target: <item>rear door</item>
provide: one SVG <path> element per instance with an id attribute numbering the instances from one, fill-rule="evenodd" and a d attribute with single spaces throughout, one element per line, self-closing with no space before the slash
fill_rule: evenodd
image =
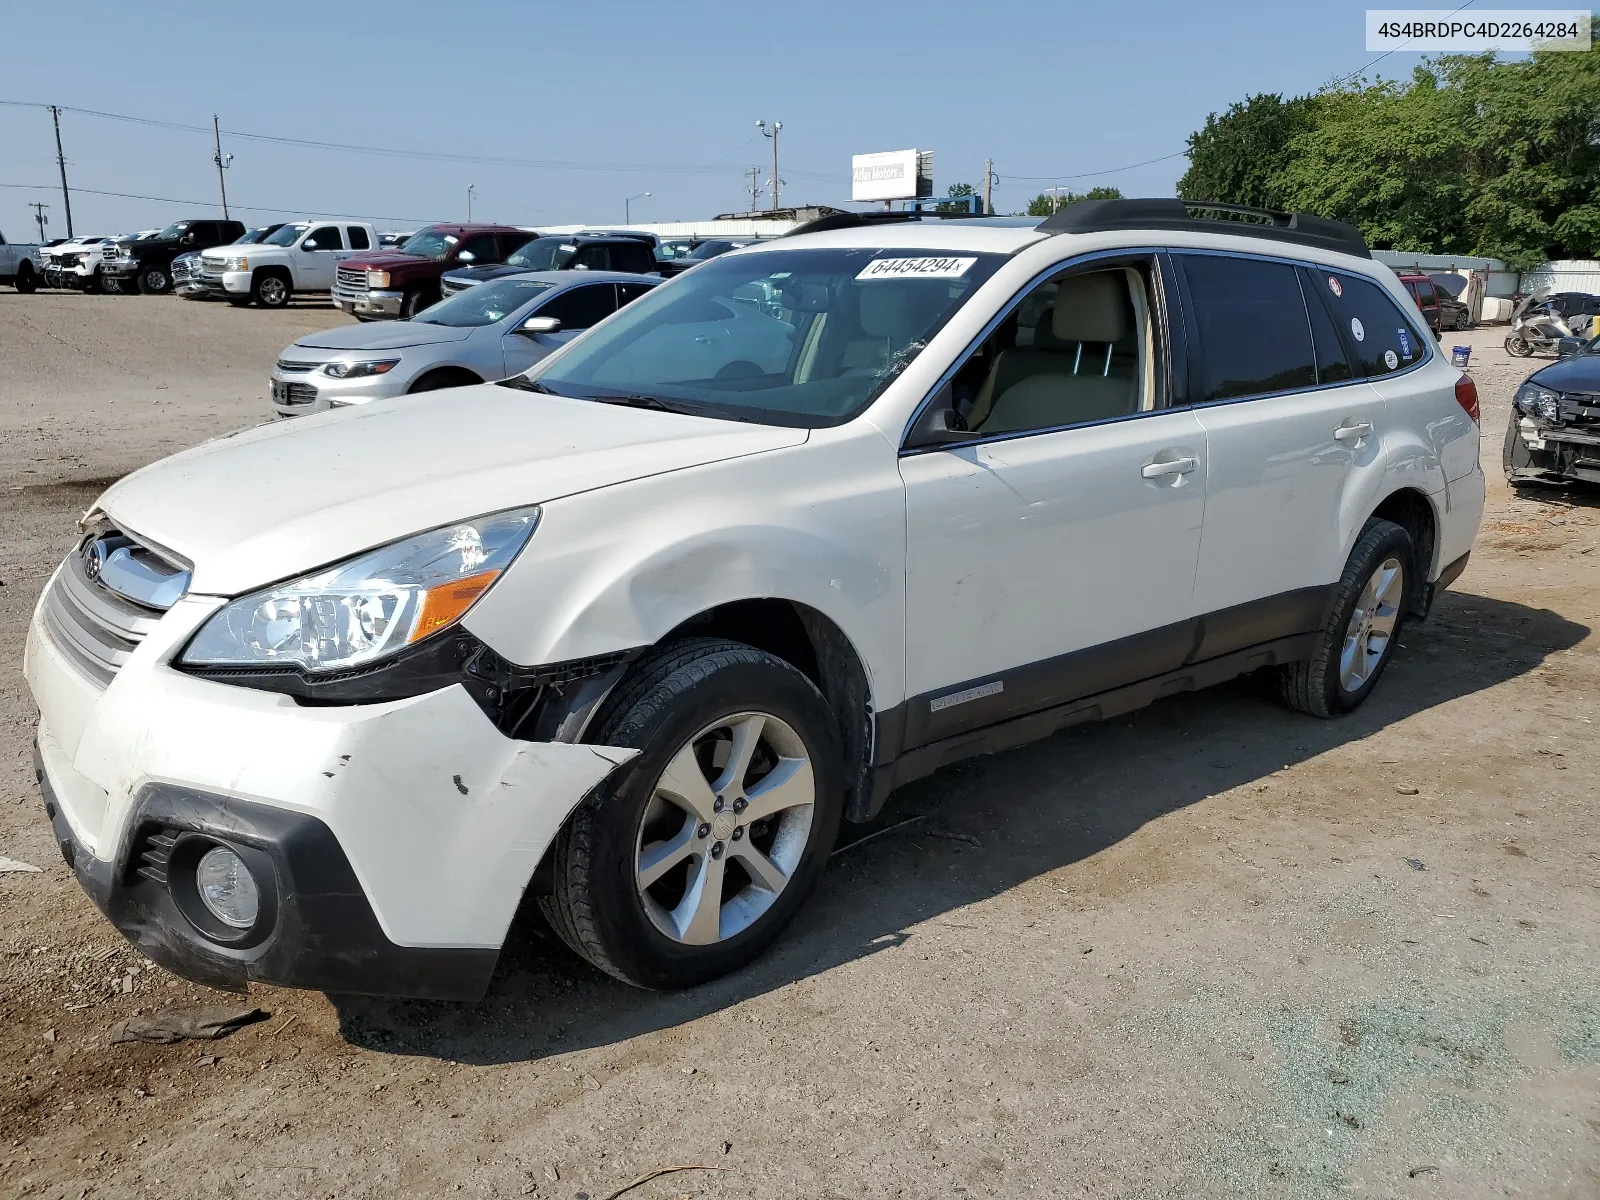
<path id="1" fill-rule="evenodd" d="M 1196 415 L 1206 431 L 1209 454 L 1205 524 L 1195 582 L 1195 606 L 1206 623 L 1199 659 L 1317 629 L 1329 587 L 1343 570 L 1342 515 L 1352 496 L 1380 488 L 1385 468 L 1382 451 L 1383 400 L 1354 369 L 1329 311 L 1313 288 L 1344 287 L 1332 277 L 1316 284 L 1295 263 L 1266 257 L 1188 251 L 1175 255 L 1186 283 L 1194 349 Z M 1353 326 L 1358 344 L 1370 335 L 1357 320 Z"/>

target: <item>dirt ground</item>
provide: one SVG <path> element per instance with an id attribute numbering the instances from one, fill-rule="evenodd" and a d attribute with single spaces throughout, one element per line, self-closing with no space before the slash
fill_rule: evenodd
<path id="1" fill-rule="evenodd" d="M 943 772 L 896 794 L 878 827 L 921 818 L 839 852 L 815 900 L 773 954 L 744 974 L 684 995 L 638 993 L 599 975 L 525 919 L 485 1001 L 475 1006 L 366 1000 L 257 988 L 250 998 L 271 1016 L 217 1043 L 107 1047 L 107 1028 L 130 1014 L 219 996 L 166 975 L 129 948 L 83 896 L 52 843 L 30 768 L 33 708 L 19 671 L 24 628 L 39 590 L 102 482 L 171 449 L 271 416 L 263 392 L 269 362 L 299 332 L 342 320 L 325 307 L 271 313 L 153 297 L 16 296 L 0 297 L 0 854 L 43 869 L 0 874 L 0 1195 L 38 1197 L 605 1197 L 657 1167 L 694 1166 L 641 1184 L 629 1197 L 1450 1197 L 1592 1198 L 1600 1194 L 1600 859 L 1593 803 L 1600 515 L 1594 494 L 1552 490 L 1514 497 L 1500 480 L 1499 456 L 1512 388 L 1535 364 L 1509 361 L 1493 328 L 1444 340 L 1473 345 L 1491 503 L 1470 569 L 1425 625 L 1412 627 L 1375 698 L 1351 719 L 1322 723 L 1281 710 L 1253 678 Z"/>

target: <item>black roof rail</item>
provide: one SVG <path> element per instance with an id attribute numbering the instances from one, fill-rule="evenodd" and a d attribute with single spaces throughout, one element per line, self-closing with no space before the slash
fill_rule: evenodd
<path id="1" fill-rule="evenodd" d="M 889 211 L 847 212 L 828 213 L 791 229 L 784 237 L 878 224 L 903 223 L 931 219 L 980 219 L 987 214 L 976 214 L 968 212 L 910 211 Z"/>
<path id="2" fill-rule="evenodd" d="M 1066 205 L 1038 225 L 1039 231 L 1050 233 L 1082 233 L 1121 230 L 1153 230 L 1224 233 L 1304 244 L 1370 259 L 1371 252 L 1359 229 L 1352 224 L 1304 213 L 1287 213 L 1226 203 L 1163 198 L 1080 201 Z"/>

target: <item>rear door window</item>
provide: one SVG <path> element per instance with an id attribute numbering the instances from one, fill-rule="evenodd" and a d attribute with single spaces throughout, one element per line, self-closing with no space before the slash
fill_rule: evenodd
<path id="1" fill-rule="evenodd" d="M 370 248 L 369 236 L 364 228 L 357 226 L 348 226 L 347 230 L 349 242 L 349 248 L 353 250 L 366 250 Z"/>
<path id="2" fill-rule="evenodd" d="M 643 243 L 617 244 L 611 247 L 611 257 L 612 269 L 635 273 L 651 273 L 658 269 L 656 259 L 650 247 Z"/>
<path id="3" fill-rule="evenodd" d="M 1287 263 L 1209 254 L 1180 254 L 1200 339 L 1203 368 L 1203 401 L 1211 402 L 1312 387 L 1319 381 L 1308 313 L 1294 267 Z"/>
<path id="4" fill-rule="evenodd" d="M 1373 281 L 1351 274 L 1315 269 L 1311 272 L 1329 305 L 1340 333 L 1364 375 L 1370 377 L 1386 375 L 1423 361 L 1427 354 L 1426 345 L 1431 336 L 1419 333 L 1417 322 L 1403 312 L 1387 292 Z"/>
<path id="5" fill-rule="evenodd" d="M 1318 383 L 1322 385 L 1352 380 L 1356 375 L 1327 305 L 1318 291 L 1319 277 L 1310 269 L 1301 269 L 1300 278 L 1312 330 L 1316 361 Z"/>
<path id="6" fill-rule="evenodd" d="M 618 284 L 619 298 L 619 308 L 639 298 L 651 290 L 651 285 L 635 283 Z"/>

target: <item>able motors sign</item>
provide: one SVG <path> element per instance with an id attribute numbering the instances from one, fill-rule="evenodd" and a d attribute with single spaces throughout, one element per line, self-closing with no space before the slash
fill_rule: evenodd
<path id="1" fill-rule="evenodd" d="M 863 202 L 909 199 L 933 195 L 933 152 L 912 149 L 907 150 L 853 155 L 852 160 L 852 201 Z"/>

